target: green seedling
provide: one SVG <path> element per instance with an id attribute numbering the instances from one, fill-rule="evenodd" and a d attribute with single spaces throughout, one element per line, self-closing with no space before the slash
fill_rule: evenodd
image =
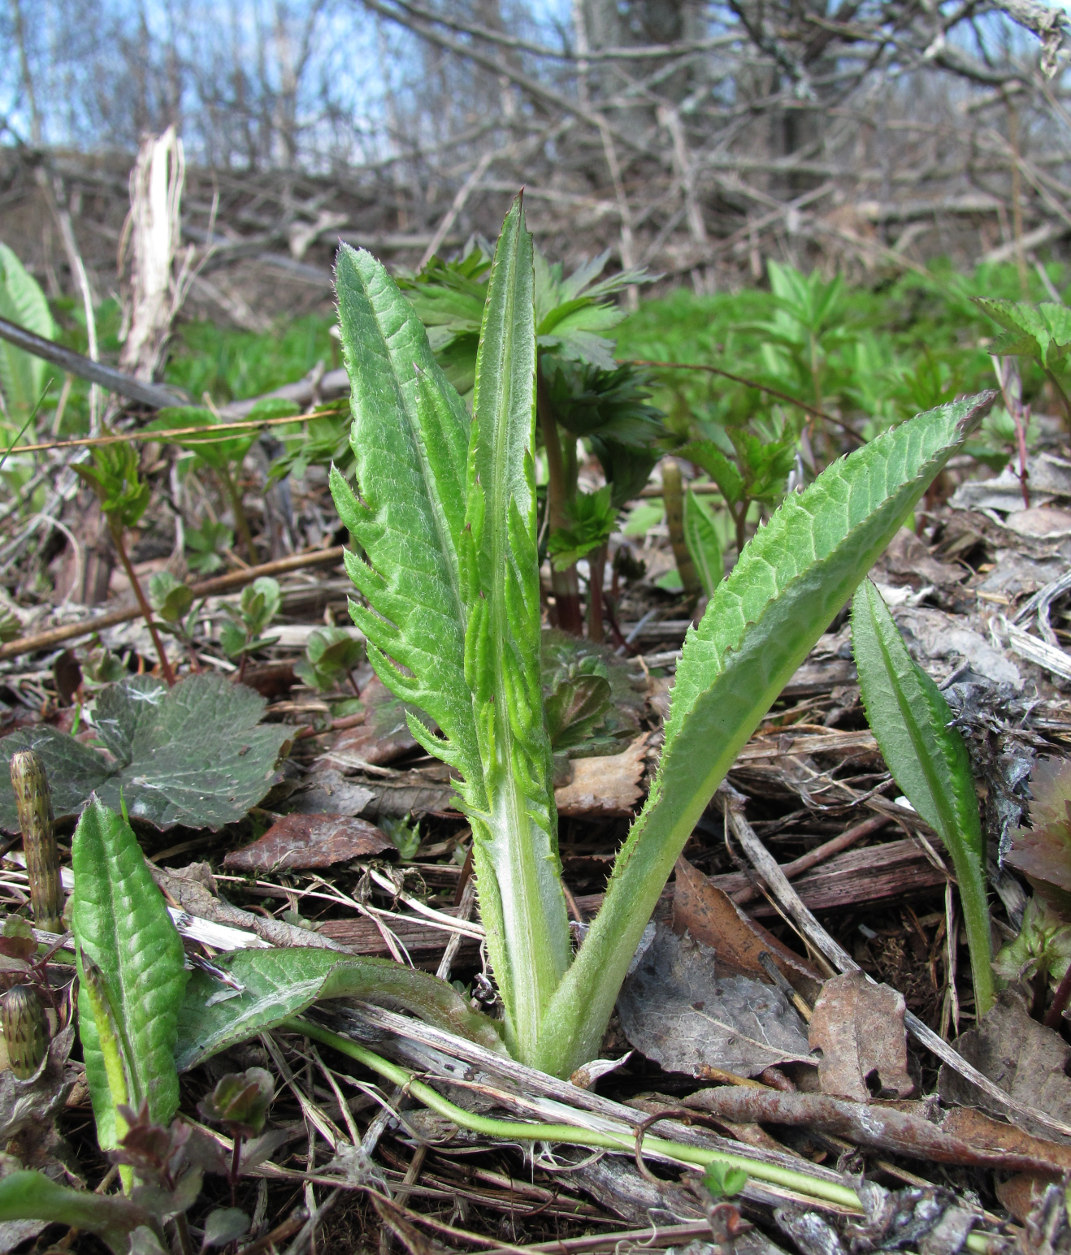
<path id="1" fill-rule="evenodd" d="M 837 401 L 850 371 L 845 369 L 839 356 L 846 346 L 855 342 L 858 333 L 850 326 L 845 288 L 840 276 L 825 282 L 817 271 L 806 276 L 792 267 L 771 260 L 767 267 L 773 309 L 769 316 L 742 328 L 759 336 L 765 369 L 763 380 L 818 409 L 825 410 Z"/>
<path id="2" fill-rule="evenodd" d="M 615 862 L 603 906 L 574 956 L 558 857 L 550 746 L 540 684 L 540 607 L 533 450 L 536 430 L 537 330 L 533 250 L 518 201 L 510 211 L 497 246 L 482 319 L 471 417 L 432 352 L 421 321 L 379 263 L 367 253 L 341 249 L 337 281 L 343 350 L 351 381 L 351 447 L 357 470 L 357 492 L 335 471 L 330 482 L 340 516 L 360 546 L 346 566 L 364 601 L 351 603 L 352 616 L 367 638 L 369 660 L 387 687 L 426 715 L 408 719 L 413 737 L 457 772 L 459 800 L 473 830 L 473 852 L 489 958 L 502 1003 L 504 1044 L 519 1060 L 565 1076 L 596 1055 L 632 955 L 684 844 L 744 742 L 937 473 L 993 401 L 989 394 L 916 417 L 827 469 L 804 493 L 790 497 L 746 547 L 732 574 L 717 586 L 700 626 L 689 633 L 678 665 L 661 761 L 648 798 Z"/>
<path id="3" fill-rule="evenodd" d="M 90 463 L 75 463 L 73 469 L 96 493 L 118 556 L 132 588 L 156 650 L 162 674 L 169 685 L 175 684 L 175 677 L 153 618 L 151 608 L 132 565 L 126 546 L 125 533 L 140 520 L 150 501 L 150 486 L 140 478 L 137 448 L 127 440 L 93 445 Z"/>
<path id="4" fill-rule="evenodd" d="M 245 511 L 240 483 L 241 465 L 258 437 L 256 423 L 288 416 L 299 412 L 294 403 L 280 398 L 268 398 L 254 405 L 239 426 L 230 425 L 211 409 L 200 407 L 169 407 L 161 410 L 156 419 L 146 425 L 146 431 L 159 431 L 170 436 L 175 444 L 191 453 L 197 462 L 209 468 L 216 478 L 230 507 L 248 560 L 255 564 L 258 560 L 249 520 Z"/>
<path id="5" fill-rule="evenodd" d="M 359 691 L 352 672 L 364 659 L 364 643 L 353 636 L 352 630 L 330 626 L 312 631 L 306 644 L 305 657 L 294 666 L 295 673 L 304 684 L 318 691 L 325 691 L 335 688 L 341 680 L 349 683 L 358 698 Z"/>
<path id="6" fill-rule="evenodd" d="M 725 510 L 730 518 L 738 553 L 742 550 L 756 510 L 772 510 L 782 499 L 797 456 L 799 427 L 793 420 L 787 420 L 781 425 L 773 424 L 765 428 L 755 423 L 755 430 L 735 425 L 725 425 L 721 439 L 728 444 L 729 453 L 714 439 L 692 440 L 676 451 L 706 473 L 719 490 Z"/>
<path id="7" fill-rule="evenodd" d="M 1071 764 L 1067 760 L 1049 757 L 1038 759 L 1030 776 L 1029 825 L 1011 829 L 1001 847 L 1001 862 L 1027 878 L 1033 892 L 1022 919 L 1018 936 L 1004 946 L 994 962 L 998 974 L 1010 981 L 1031 980 L 1041 992 L 1050 981 L 1055 987 L 1044 1023 L 1057 1029 L 1071 1000 Z"/>
<path id="8" fill-rule="evenodd" d="M 421 844 L 422 836 L 419 822 L 413 823 L 410 817 L 392 819 L 388 817 L 380 817 L 378 824 L 398 850 L 400 859 L 404 862 L 412 861 L 416 856 Z"/>
<path id="9" fill-rule="evenodd" d="M 703 1178 L 703 1185 L 714 1198 L 727 1199 L 738 1195 L 748 1183 L 748 1176 L 746 1171 L 738 1167 L 732 1167 L 720 1162 L 714 1162 L 706 1166 Z"/>
<path id="10" fill-rule="evenodd" d="M 852 610 L 853 645 L 863 702 L 869 723 L 890 771 L 916 812 L 936 831 L 952 859 L 960 894 L 971 964 L 977 1014 L 981 1017 L 994 1003 L 994 981 L 985 874 L 985 845 L 969 759 L 963 738 L 953 725 L 951 709 L 935 683 L 911 658 L 890 613 L 875 586 L 866 579 L 855 594 Z"/>
<path id="11" fill-rule="evenodd" d="M 234 547 L 234 531 L 224 522 L 205 521 L 199 528 L 187 527 L 185 531 L 186 559 L 190 570 L 196 574 L 209 575 L 223 567 L 223 554 Z"/>
<path id="12" fill-rule="evenodd" d="M 1066 376 L 1071 350 L 1071 307 L 1051 301 L 1035 305 L 996 298 L 975 297 L 975 303 L 1005 330 L 993 348 L 994 353 L 1003 356 L 1017 356 L 1037 361 L 1060 401 L 1065 422 L 1071 429 L 1071 399 L 1060 375 Z"/>
<path id="13" fill-rule="evenodd" d="M 263 635 L 278 613 L 281 605 L 281 590 L 277 580 L 263 575 L 244 588 L 237 607 L 228 604 L 225 608 L 229 618 L 220 628 L 220 644 L 225 654 L 232 659 L 241 659 L 239 674 L 240 680 L 247 658 L 251 653 L 274 644 L 278 638 Z"/>

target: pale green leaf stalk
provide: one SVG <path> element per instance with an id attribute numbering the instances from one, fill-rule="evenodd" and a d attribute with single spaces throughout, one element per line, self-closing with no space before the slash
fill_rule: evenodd
<path id="1" fill-rule="evenodd" d="M 604 906 L 573 962 L 558 859 L 549 749 L 539 676 L 540 620 L 533 469 L 535 344 L 532 247 L 518 200 L 507 217 L 495 254 L 483 317 L 472 421 L 431 354 L 422 325 L 381 266 L 366 254 L 343 248 L 336 271 L 343 345 L 352 384 L 352 445 L 357 473 L 356 494 L 333 472 L 332 485 L 340 515 L 364 553 L 347 558 L 348 571 L 368 605 L 353 605 L 353 617 L 369 639 L 369 658 L 388 688 L 426 712 L 438 730 L 412 719 L 411 728 L 422 746 L 458 770 L 462 806 L 472 825 L 474 857 L 489 958 L 504 1005 L 506 1046 L 523 1062 L 563 1076 L 596 1055 L 631 957 L 681 849 L 742 745 L 953 450 L 992 402 L 980 397 L 916 417 L 829 469 L 803 494 L 791 497 L 747 546 L 732 576 L 718 585 L 699 629 L 689 632 L 677 674 L 663 757 L 650 797 L 618 858 Z"/>
<path id="2" fill-rule="evenodd" d="M 139 1228 L 147 1229 L 160 1240 L 163 1236 L 158 1219 L 147 1209 L 121 1196 L 102 1195 L 56 1183 L 39 1171 L 22 1170 L 11 1173 L 0 1180 L 0 1223 L 28 1219 L 39 1219 L 95 1233 L 117 1255 L 130 1255 L 133 1245 L 133 1236 Z"/>
<path id="3" fill-rule="evenodd" d="M 952 725 L 952 710 L 932 679 L 913 661 L 878 589 L 866 579 L 854 595 L 852 613 L 853 645 L 863 703 L 872 730 L 891 773 L 918 814 L 937 832 L 951 857 L 958 882 L 971 961 L 977 1013 L 982 1016 L 993 1004 L 994 996 L 990 926 L 985 879 L 985 846 L 968 754 L 962 736 Z"/>
<path id="4" fill-rule="evenodd" d="M 147 1101 L 149 1118 L 166 1127 L 179 1107 L 178 1076 L 174 1060 L 178 1013 L 187 979 L 182 944 L 128 822 L 93 799 L 87 806 L 76 829 L 72 853 L 74 888 L 71 912 L 79 979 L 79 1029 L 100 1145 L 106 1149 L 116 1146 L 123 1131 L 116 1108 L 121 1103 L 137 1108 Z"/>
<path id="5" fill-rule="evenodd" d="M 721 781 L 770 706 L 940 469 L 993 403 L 992 393 L 916 416 L 826 469 L 804 493 L 790 496 L 746 546 L 732 573 L 718 585 L 698 628 L 689 630 L 677 668 L 661 762 L 646 803 L 617 858 L 605 901 L 551 1006 L 543 1042 L 545 1068 L 562 1074 L 595 1055 L 635 948 L 681 850 Z"/>

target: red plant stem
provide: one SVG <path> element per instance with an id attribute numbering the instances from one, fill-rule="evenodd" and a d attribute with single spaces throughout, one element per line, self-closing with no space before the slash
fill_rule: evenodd
<path id="1" fill-rule="evenodd" d="M 1044 1025 L 1054 1030 L 1059 1030 L 1063 1017 L 1063 1013 L 1071 996 L 1071 965 L 1069 965 L 1054 994 L 1052 1003 L 1044 1019 Z"/>
<path id="2" fill-rule="evenodd" d="M 109 514 L 108 526 L 121 563 L 130 583 L 153 641 L 165 681 L 170 688 L 177 682 L 152 616 L 152 612 L 130 560 L 125 546 L 122 528 Z"/>
<path id="3" fill-rule="evenodd" d="M 604 638 L 603 626 L 604 610 L 603 590 L 605 566 L 607 558 L 608 544 L 603 543 L 589 553 L 589 575 L 587 617 L 587 631 L 589 639 L 596 642 L 602 642 Z"/>

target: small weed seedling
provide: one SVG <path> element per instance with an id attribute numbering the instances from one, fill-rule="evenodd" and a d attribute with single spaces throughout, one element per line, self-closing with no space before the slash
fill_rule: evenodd
<path id="1" fill-rule="evenodd" d="M 1037 305 L 994 298 L 974 298 L 976 304 L 1005 330 L 994 346 L 994 353 L 1003 356 L 1018 356 L 1038 362 L 1060 402 L 1065 423 L 1071 430 L 1071 399 L 1061 377 L 1066 375 L 1071 347 L 1071 308 L 1056 302 L 1043 302 Z"/>
<path id="2" fill-rule="evenodd" d="M 134 445 L 124 441 L 93 446 L 91 462 L 74 464 L 73 469 L 96 493 L 115 548 L 134 593 L 156 650 L 162 673 L 169 686 L 175 684 L 175 678 L 152 615 L 152 610 L 132 565 L 126 546 L 125 533 L 140 520 L 150 501 L 150 486 L 140 478 L 138 452 Z"/>
<path id="3" fill-rule="evenodd" d="M 350 381 L 357 492 L 337 470 L 331 475 L 336 507 L 363 552 L 348 555 L 346 568 L 365 601 L 351 603 L 353 618 L 368 638 L 368 658 L 387 687 L 427 716 L 408 720 L 415 739 L 458 772 L 460 803 L 469 821 L 488 953 L 503 1006 L 505 1047 L 522 1061 L 562 1077 L 595 1057 L 632 955 L 681 850 L 742 745 L 936 474 L 992 402 L 991 394 L 949 405 L 906 422 L 824 471 L 804 493 L 790 497 L 747 545 L 731 575 L 719 583 L 699 627 L 689 632 L 677 670 L 661 762 L 646 803 L 617 857 L 602 908 L 574 956 L 558 859 L 550 746 L 540 684 L 540 606 L 533 452 L 537 409 L 537 333 L 533 250 L 518 201 L 507 216 L 490 274 L 476 361 L 472 418 L 436 360 L 420 319 L 382 267 L 371 255 L 343 247 L 336 266 L 342 340 Z"/>

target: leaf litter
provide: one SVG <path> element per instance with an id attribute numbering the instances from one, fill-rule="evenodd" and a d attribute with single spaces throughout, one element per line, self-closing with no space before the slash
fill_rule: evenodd
<path id="1" fill-rule="evenodd" d="M 767 934 L 754 920 L 774 921 L 762 879 L 735 850 L 735 863 L 725 855 L 720 825 L 705 820 L 680 865 L 671 903 L 673 926 L 660 922 L 622 998 L 618 1028 L 637 1053 L 598 1085 L 624 1101 L 631 1120 L 684 1107 L 716 1116 L 719 1128 L 761 1126 L 780 1154 L 829 1157 L 833 1145 L 891 1186 L 922 1172 L 931 1185 L 910 1206 L 905 1191 L 883 1195 L 886 1219 L 864 1224 L 871 1247 L 898 1233 L 965 1226 L 953 1199 L 964 1166 L 1023 1175 L 1033 1183 L 1010 1212 L 1024 1227 L 1020 1238 L 1011 1230 L 1008 1241 L 1021 1251 L 1052 1199 L 1044 1190 L 1045 1177 L 1068 1172 L 1067 1151 L 1052 1121 L 1071 1125 L 1063 1037 L 1030 1014 L 1032 1000 L 1045 1000 L 1063 971 L 1035 965 L 1026 993 L 1004 996 L 988 1020 L 956 1040 L 957 1049 L 1025 1104 L 1051 1116 L 1038 1126 L 991 1103 L 945 1066 L 937 1090 L 946 1111 L 938 1123 L 931 1060 L 908 1049 L 899 992 L 845 975 L 825 980 L 826 968 L 775 921 Z M 177 703 L 156 681 L 141 677 L 98 701 L 98 733 L 111 757 L 70 738 L 46 735 L 42 742 L 78 791 L 87 786 L 133 798 L 133 782 L 191 765 L 191 753 L 212 767 L 231 763 L 199 811 L 181 789 L 160 790 L 161 804 L 144 815 L 147 845 L 160 846 L 151 830 L 195 831 L 200 824 L 223 831 L 212 853 L 226 854 L 249 837 L 229 829 L 259 802 L 274 819 L 243 871 L 264 873 L 265 880 L 209 880 L 198 905 L 221 904 L 217 889 L 226 884 L 228 897 L 245 896 L 253 912 L 234 907 L 231 918 L 245 925 L 266 914 L 282 935 L 346 935 L 345 898 L 390 916 L 397 901 L 354 868 L 394 851 L 374 837 L 371 819 L 382 812 L 431 817 L 406 884 L 445 918 L 462 918 L 465 834 L 451 814 L 451 783 L 436 765 L 431 777 L 413 742 L 373 723 L 377 705 L 366 683 L 370 720 L 346 750 L 338 741 L 321 751 L 314 735 L 280 771 L 277 751 L 295 735 L 295 725 L 263 724 L 264 704 L 210 675 L 200 682 L 206 696 Z M 850 678 L 806 692 L 806 668 L 746 751 L 733 778 L 744 789 L 756 829 L 787 867 L 855 825 L 863 813 L 882 821 L 860 839 L 873 844 L 830 851 L 828 864 L 800 867 L 794 879 L 804 899 L 831 913 L 826 922 L 848 943 L 862 931 L 873 944 L 878 923 L 913 940 L 915 967 L 929 976 L 933 996 L 924 1008 L 937 1025 L 955 1010 L 943 994 L 953 973 L 941 890 L 949 875 L 926 851 L 920 822 L 887 800 L 888 787 L 871 741 L 851 727 L 855 700 Z M 535 1155 L 520 1180 L 516 1156 L 483 1139 L 461 1157 L 412 1137 L 420 1118 L 399 1094 L 399 1120 L 374 1132 L 375 1108 L 351 1095 L 347 1108 L 372 1146 L 359 1174 L 335 1169 L 350 1160 L 343 1107 L 291 1076 L 294 1091 L 304 1103 L 326 1104 L 336 1128 L 330 1157 L 319 1156 L 323 1177 L 371 1198 L 384 1188 L 396 1201 L 375 1203 L 376 1215 L 413 1250 L 430 1240 L 448 1249 L 472 1249 L 467 1230 L 480 1228 L 472 1207 L 518 1217 L 518 1199 L 532 1213 L 523 1230 L 529 1241 L 547 1232 L 539 1223 L 566 1224 L 583 1214 L 586 1232 L 607 1231 L 624 1219 L 639 1233 L 664 1203 L 663 1222 L 694 1213 L 689 1237 L 710 1237 L 712 1221 L 701 1203 L 688 1208 L 680 1185 L 646 1177 L 622 1160 L 611 1182 L 574 1164 L 568 1174 L 598 1206 L 570 1191 L 558 1169 L 568 1162 Z M 932 522 L 925 554 L 906 540 L 886 565 L 884 579 L 909 591 L 901 618 L 904 626 L 928 625 L 907 637 L 936 679 L 954 678 L 964 655 L 977 662 L 976 640 L 998 639 L 1004 604 L 994 600 L 965 615 L 961 568 L 940 557 L 963 543 L 963 516 L 947 515 Z M 1007 797 L 1026 805 L 1021 763 L 1036 752 L 1024 729 L 1053 748 L 1066 743 L 1068 702 L 1026 663 L 1007 661 L 1044 695 L 1029 712 L 1006 718 L 1014 703 L 996 693 L 989 674 L 974 679 L 991 698 L 981 715 L 976 693 L 959 715 L 975 729 L 972 747 L 992 791 L 1005 779 Z M 585 782 L 562 810 L 575 816 L 565 835 L 562 854 L 578 868 L 598 865 L 580 854 L 613 846 L 624 835 L 620 817 L 642 786 L 649 729 L 656 724 L 642 713 L 622 754 L 570 760 L 565 770 Z M 846 1249 L 836 1223 L 826 1221 L 821 1239 L 802 1237 L 800 1213 L 753 1180 L 744 1194 L 745 1212 L 770 1231 L 746 1235 L 756 1249 Z M 1045 842 L 1058 830 L 1060 807 L 1043 812 L 1036 797 L 1034 808 L 1043 825 L 1017 828 L 1004 811 L 1009 851 L 1035 852 L 1027 873 L 1065 886 Z M 383 954 L 383 929 L 422 942 L 414 952 L 425 966 L 441 966 L 450 934 L 420 923 L 373 923 L 345 945 Z M 470 1051 L 465 1067 L 444 1065 L 450 1043 L 437 1037 L 438 1059 L 423 1047 L 411 1056 L 448 1085 L 469 1069 L 504 1067 Z M 294 861 L 320 830 L 329 834 L 321 866 L 336 866 L 330 894 L 316 877 L 302 878 Z M 532 1076 L 495 1087 L 490 1107 L 521 1115 L 539 1086 Z M 322 809 L 299 818 L 272 810 L 277 796 L 290 806 L 305 778 L 323 780 Z M 453 951 L 453 967 L 470 991 L 478 959 L 478 924 Z M 761 958 L 767 954 L 804 1001 L 802 1015 L 771 982 Z M 384 1013 L 365 1009 L 362 1030 L 388 1051 Z M 433 1201 L 435 1194 L 469 1201 L 447 1229 Z M 601 884 L 576 884 L 578 915 L 597 908 Z M 904 845 L 913 858 L 894 865 L 887 883 L 878 874 L 886 849 Z M 49 1124 L 60 1091 L 53 1080 L 42 1095 L 37 1122 Z M 843 643 L 831 633 L 807 666 L 841 655 Z M 701 1085 L 725 1073 L 761 1078 L 765 1085 Z M 837 864 L 846 868 L 833 895 L 812 883 Z M 608 808 L 603 799 L 614 794 L 615 757 L 626 761 L 620 802 Z M 222 725 L 245 730 L 225 743 L 203 735 Z M 0 1106 L 11 1122 L 21 1108 L 0 1089 Z M 164 755 L 142 762 L 137 751 L 150 740 Z M 354 814 L 333 813 L 332 799 L 349 796 Z M 976 633 L 956 637 L 960 647 L 949 649 L 949 623 Z M 280 1158 L 262 1167 L 299 1180 Z M 57 812 L 70 814 L 80 802 L 60 794 Z M 458 1168 L 478 1147 L 482 1157 L 476 1170 Z M 20 1153 L 55 1160 L 55 1146 L 41 1148 Z M 554 1099 L 579 1104 L 581 1092 L 574 1087 Z M 78 1071 L 63 1055 L 64 1088 Z M 680 1123 L 676 1136 L 710 1139 Z M 611 1036 L 607 1052 L 620 1056 L 625 1042 Z M 927 1249 L 957 1249 L 951 1236 Z M 347 1092 L 353 1083 L 340 1073 L 332 1079 Z M 680 644 L 669 636 L 648 650 Z M 749 901 L 745 909 L 732 904 L 732 895 Z M 906 1097 L 920 1086 L 923 1099 Z"/>

